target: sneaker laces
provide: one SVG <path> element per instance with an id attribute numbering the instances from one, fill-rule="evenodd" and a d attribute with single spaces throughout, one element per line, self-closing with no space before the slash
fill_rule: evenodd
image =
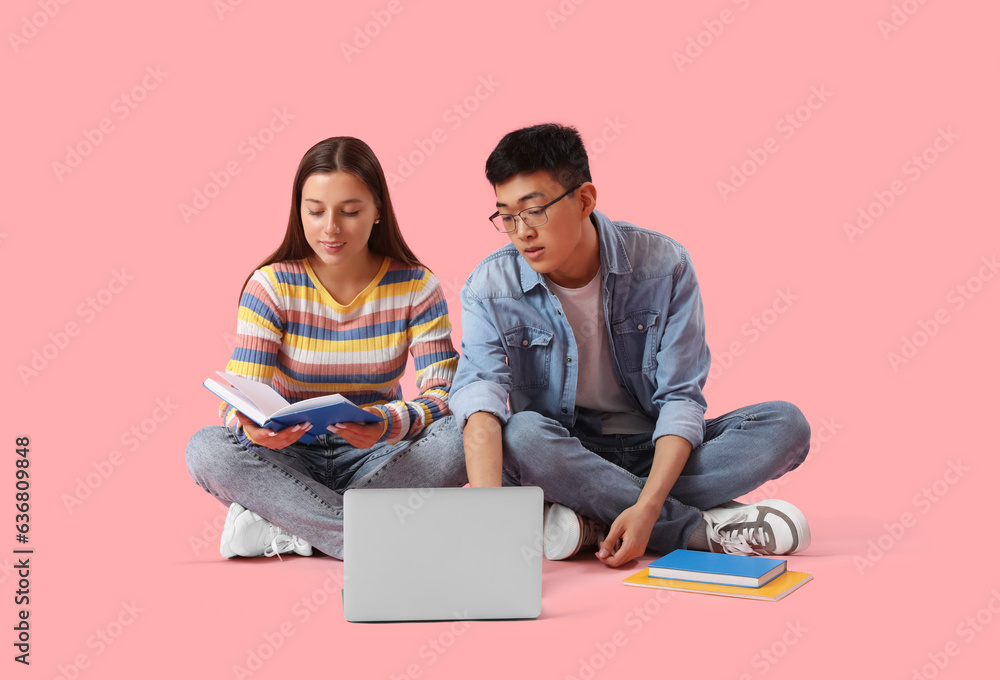
<path id="1" fill-rule="evenodd" d="M 725 553 L 750 555 L 767 554 L 757 552 L 754 546 L 767 546 L 771 540 L 768 534 L 769 527 L 766 522 L 762 521 L 750 523 L 746 521 L 748 517 L 747 512 L 738 512 L 729 519 L 717 525 L 709 522 L 708 533 L 709 541 L 719 544 Z"/>
<path id="2" fill-rule="evenodd" d="M 265 548 L 263 554 L 266 557 L 278 556 L 279 561 L 283 561 L 281 554 L 294 551 L 298 548 L 304 548 L 308 547 L 308 543 L 303 539 L 287 532 L 273 524 L 273 528 L 270 543 Z"/>

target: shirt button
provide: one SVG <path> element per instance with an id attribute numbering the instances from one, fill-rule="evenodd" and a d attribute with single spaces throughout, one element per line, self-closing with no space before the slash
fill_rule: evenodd
<path id="1" fill-rule="evenodd" d="M 529 342 L 528 340 L 523 340 L 522 342 L 522 346 L 528 346 Z"/>
<path id="2" fill-rule="evenodd" d="M 572 363 L 572 357 L 567 357 L 567 363 Z"/>
<path id="3" fill-rule="evenodd" d="M 643 330 L 643 325 L 641 324 L 640 323 L 637 327 L 638 330 Z"/>
<path id="4" fill-rule="evenodd" d="M 568 409 L 567 408 L 563 408 L 562 407 L 561 412 L 565 414 L 568 413 Z"/>

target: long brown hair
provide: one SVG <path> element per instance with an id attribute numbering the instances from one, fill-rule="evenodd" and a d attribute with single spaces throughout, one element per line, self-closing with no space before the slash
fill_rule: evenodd
<path id="1" fill-rule="evenodd" d="M 313 174 L 326 174 L 340 171 L 351 173 L 363 182 L 373 196 L 380 219 L 371 232 L 368 243 L 369 250 L 378 255 L 389 256 L 410 266 L 419 267 L 423 266 L 407 245 L 400 231 L 392 205 L 383 169 L 371 148 L 362 140 L 352 137 L 341 136 L 329 138 L 316 144 L 306 152 L 299 164 L 294 180 L 288 224 L 283 240 L 277 249 L 254 269 L 281 261 L 305 258 L 314 252 L 305 237 L 301 216 L 302 191 L 305 181 Z M 253 272 L 244 283 L 245 287 Z"/>

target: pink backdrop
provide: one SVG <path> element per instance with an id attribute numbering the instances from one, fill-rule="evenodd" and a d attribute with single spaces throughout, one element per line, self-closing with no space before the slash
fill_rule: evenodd
<path id="1" fill-rule="evenodd" d="M 277 678 L 303 673 L 373 678 L 619 678 L 644 672 L 718 678 L 974 678 L 995 664 L 1000 596 L 992 505 L 998 471 L 995 425 L 998 238 L 994 195 L 998 147 L 996 5 L 967 1 L 877 0 L 830 3 L 743 0 L 682 3 L 511 0 L 490 5 L 404 0 L 305 4 L 226 0 L 164 4 L 11 0 L 2 10 L 6 213 L 0 221 L 5 302 L 3 456 L 0 638 L 4 676 L 53 679 L 158 677 Z M 674 236 L 691 250 L 702 286 L 715 365 L 708 393 L 711 414 L 769 398 L 798 403 L 814 426 L 813 450 L 800 470 L 754 495 L 787 497 L 808 513 L 816 540 L 791 566 L 815 573 L 815 581 L 778 604 L 627 589 L 619 581 L 646 561 L 612 572 L 589 557 L 545 565 L 543 618 L 530 622 L 352 625 L 344 622 L 337 592 L 342 563 L 329 559 L 223 561 L 216 550 L 225 509 L 190 480 L 182 456 L 189 435 L 214 420 L 215 400 L 199 383 L 228 359 L 240 283 L 283 234 L 293 169 L 308 146 L 333 134 L 367 139 L 393 176 L 393 196 L 409 243 L 443 280 L 459 336 L 458 289 L 475 262 L 505 242 L 485 221 L 494 200 L 481 168 L 494 143 L 511 128 L 552 120 L 576 125 L 587 142 L 601 211 Z M 27 545 L 15 542 L 16 437 L 30 437 L 30 527 Z M 30 548 L 29 605 L 15 605 L 17 548 Z M 30 668 L 14 661 L 21 609 L 29 610 Z"/>

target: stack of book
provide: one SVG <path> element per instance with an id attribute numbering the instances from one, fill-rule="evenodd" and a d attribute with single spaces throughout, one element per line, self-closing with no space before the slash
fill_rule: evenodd
<path id="1" fill-rule="evenodd" d="M 778 601 L 812 579 L 812 573 L 788 571 L 786 560 L 678 549 L 653 562 L 645 569 L 624 579 L 624 585 L 710 594 L 742 598 Z"/>

